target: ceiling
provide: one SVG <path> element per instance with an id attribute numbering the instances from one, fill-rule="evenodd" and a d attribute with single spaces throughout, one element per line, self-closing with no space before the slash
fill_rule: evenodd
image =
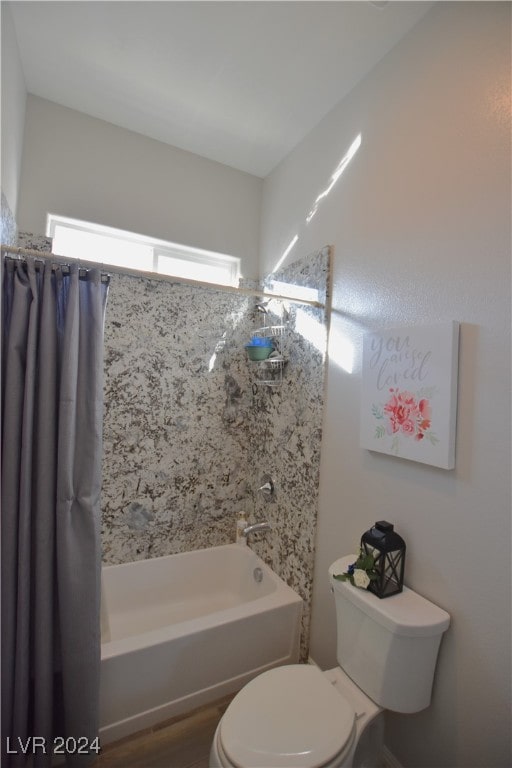
<path id="1" fill-rule="evenodd" d="M 10 2 L 28 92 L 166 143 L 264 178 L 291 150 L 416 23 L 434 3 L 428 2 L 397 2 L 248 1 L 225 2 L 190 0 L 184 2 L 22 1 Z"/>

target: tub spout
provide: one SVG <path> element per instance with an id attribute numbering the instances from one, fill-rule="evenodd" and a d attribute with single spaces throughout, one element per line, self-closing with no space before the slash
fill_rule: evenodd
<path id="1" fill-rule="evenodd" d="M 247 537 L 251 534 L 271 530 L 271 525 L 267 522 L 262 522 L 247 526 L 242 532 L 243 537 Z"/>

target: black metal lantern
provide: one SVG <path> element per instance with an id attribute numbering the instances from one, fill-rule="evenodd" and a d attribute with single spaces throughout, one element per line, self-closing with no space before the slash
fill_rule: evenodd
<path id="1" fill-rule="evenodd" d="M 376 579 L 372 580 L 368 586 L 368 590 L 374 593 L 381 599 L 402 592 L 403 586 L 406 546 L 404 540 L 394 530 L 393 524 L 386 521 L 378 521 L 371 529 L 363 534 L 361 538 L 361 549 L 364 554 L 373 556 L 375 563 Z"/>

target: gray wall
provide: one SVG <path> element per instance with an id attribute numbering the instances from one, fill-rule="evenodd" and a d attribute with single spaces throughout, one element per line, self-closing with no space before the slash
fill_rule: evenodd
<path id="1" fill-rule="evenodd" d="M 292 255 L 304 256 L 317 241 L 333 243 L 333 298 L 312 618 L 312 655 L 324 668 L 336 664 L 334 610 L 326 576 L 329 563 L 354 550 L 363 531 L 380 518 L 390 519 L 407 541 L 406 583 L 450 612 L 453 624 L 443 641 L 431 709 L 414 717 L 389 716 L 386 741 L 403 766 L 466 768 L 510 765 L 510 564 L 510 210 L 510 3 L 445 2 L 438 4 L 318 126 L 265 181 L 262 227 L 262 269 L 267 271 L 295 234 L 299 237 Z M 361 340 L 364 331 L 410 324 L 418 326 L 457 319 L 461 325 L 456 469 L 445 471 L 360 449 Z M 360 133 L 362 144 L 308 225 L 305 218 L 349 147 Z"/>
<path id="2" fill-rule="evenodd" d="M 243 278 L 258 278 L 259 228 L 262 183 L 261 179 L 143 136 L 38 97 L 28 95 L 18 217 L 18 230 L 39 233 L 45 232 L 47 212 L 90 221 L 173 242 L 229 254 L 240 258 Z"/>

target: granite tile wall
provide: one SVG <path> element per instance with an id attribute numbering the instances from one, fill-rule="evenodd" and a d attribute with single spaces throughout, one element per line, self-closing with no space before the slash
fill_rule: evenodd
<path id="1" fill-rule="evenodd" d="M 104 564 L 113 564 L 234 542 L 237 513 L 244 509 L 250 523 L 268 519 L 273 531 L 251 537 L 250 545 L 304 600 L 302 658 L 307 657 L 316 524 L 324 386 L 326 334 L 326 310 L 273 299 L 260 311 L 257 297 L 162 280 L 112 273 L 105 327 L 104 437 L 102 506 L 102 543 Z M 327 304 L 329 265 L 329 249 L 324 249 L 265 279 L 264 289 L 284 294 L 283 283 L 288 283 L 292 295 L 302 286 L 318 290 L 318 301 Z M 269 372 L 268 365 L 248 363 L 244 345 L 257 327 L 285 324 L 286 332 L 274 340 L 287 361 L 282 372 Z M 48 241 L 24 232 L 18 243 L 23 247 L 49 249 Z M 275 492 L 268 502 L 258 489 L 267 473 L 272 476 Z M 281 386 L 271 387 L 261 381 L 282 376 Z"/>
<path id="2" fill-rule="evenodd" d="M 112 274 L 105 329 L 103 529 L 103 562 L 118 563 L 227 543 L 234 538 L 236 510 L 244 504 L 247 491 L 247 463 L 249 451 L 247 424 L 249 417 L 247 397 L 248 376 L 243 343 L 251 328 L 250 298 L 158 280 Z"/>
<path id="3" fill-rule="evenodd" d="M 5 245 L 15 245 L 17 237 L 17 230 L 15 218 L 3 191 L 1 191 L 0 196 L 0 242 Z"/>
<path id="4" fill-rule="evenodd" d="M 327 323 L 326 310 L 292 303 L 286 304 L 288 331 L 281 341 L 283 354 L 288 359 L 281 388 L 269 389 L 259 387 L 249 423 L 251 454 L 250 475 L 262 478 L 265 473 L 271 474 L 276 490 L 269 501 L 260 493 L 256 493 L 254 518 L 269 520 L 273 533 L 256 538 L 252 547 L 280 576 L 303 597 L 304 608 L 301 658 L 307 659 L 318 499 L 320 458 L 324 396 Z M 294 263 L 280 272 L 268 277 L 264 282 L 265 290 L 275 290 L 275 282 L 290 284 L 290 293 L 299 294 L 301 288 L 316 288 L 315 299 L 327 307 L 329 299 L 329 249 L 324 250 Z M 279 304 L 271 301 L 267 323 L 279 322 Z"/>

